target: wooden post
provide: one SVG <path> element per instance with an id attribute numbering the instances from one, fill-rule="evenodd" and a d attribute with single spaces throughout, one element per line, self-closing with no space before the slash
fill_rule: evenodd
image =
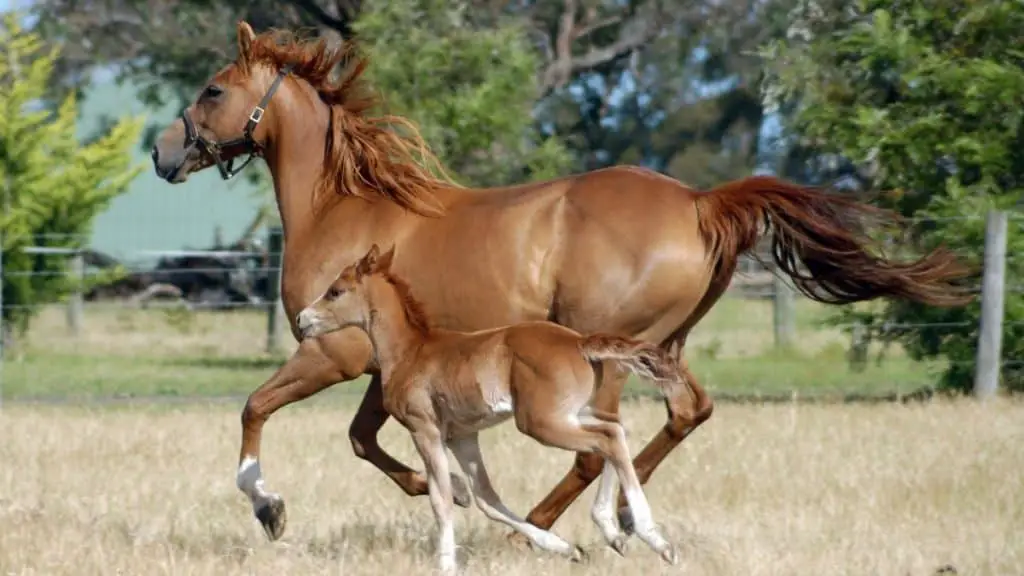
<path id="1" fill-rule="evenodd" d="M 280 319 L 283 314 L 280 296 L 281 268 L 283 245 L 283 229 L 279 226 L 271 226 L 268 231 L 268 239 L 267 244 L 269 255 L 269 260 L 268 264 L 270 268 L 267 310 L 267 353 L 272 354 L 278 353 L 280 346 Z"/>
<path id="2" fill-rule="evenodd" d="M 792 288 L 779 276 L 779 269 L 773 276 L 773 320 L 774 344 L 776 349 L 783 349 L 791 346 L 795 333 L 794 304 L 794 294 Z"/>
<path id="3" fill-rule="evenodd" d="M 1003 327 L 1005 274 L 1007 239 L 1007 212 L 992 210 L 987 214 L 985 235 L 984 264 L 981 299 L 981 310 L 975 372 L 974 395 L 982 399 L 993 396 L 997 392 L 1000 375 L 1002 335 Z"/>
<path id="4" fill-rule="evenodd" d="M 74 283 L 74 288 L 69 298 L 67 308 L 67 324 L 70 331 L 73 336 L 79 336 L 81 328 L 83 309 L 83 297 L 81 284 L 84 279 L 84 260 L 83 255 L 79 252 L 75 252 L 70 257 L 68 264 L 68 274 Z"/>

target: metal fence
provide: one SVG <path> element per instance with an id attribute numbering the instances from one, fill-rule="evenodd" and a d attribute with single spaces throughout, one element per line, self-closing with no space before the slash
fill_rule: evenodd
<path id="1" fill-rule="evenodd" d="M 96 379 L 94 395 L 203 395 L 190 384 L 168 380 L 157 389 L 140 385 L 142 392 L 135 391 L 116 369 L 131 372 L 155 358 L 161 359 L 148 378 L 169 379 L 177 366 L 236 372 L 250 381 L 225 388 L 225 393 L 237 395 L 260 384 L 259 379 L 277 366 L 296 345 L 283 318 L 279 295 L 282 240 L 279 227 L 264 228 L 256 249 L 180 250 L 136 253 L 124 261 L 112 262 L 96 252 L 49 246 L 44 241 L 26 250 L 33 254 L 64 257 L 67 265 L 59 272 L 75 280 L 87 280 L 123 264 L 125 273 L 115 282 L 81 288 L 62 301 L 33 304 L 35 313 L 28 333 L 0 358 L 0 382 L 9 398 L 79 395 L 75 380 Z M 745 258 L 726 296 L 695 330 L 687 347 L 724 390 L 731 387 L 751 391 L 780 388 L 770 375 L 756 375 L 754 361 L 782 350 L 801 349 L 789 364 L 762 362 L 765 371 L 807 369 L 814 373 L 816 364 L 833 368 L 838 360 L 849 362 L 848 372 L 862 371 L 870 350 L 878 353 L 875 369 L 897 389 L 908 380 L 916 387 L 937 379 L 935 372 L 913 377 L 913 368 L 896 369 L 881 358 L 893 348 L 887 343 L 862 344 L 865 335 L 857 324 L 824 324 L 819 321 L 824 312 L 752 258 Z M 1024 224 L 1021 215 L 995 211 L 987 217 L 984 253 L 984 279 L 977 288 L 982 304 L 981 323 L 937 322 L 922 324 L 947 333 L 959 333 L 977 339 L 975 392 L 984 397 L 995 392 L 1003 369 L 1024 366 L 1022 360 L 1002 358 L 1002 335 L 1024 323 L 1004 320 L 1004 294 L 1024 292 L 1024 279 L 1007 276 L 1007 262 L 1023 256 L 1006 253 L 1007 236 L 1019 233 Z M 836 381 L 836 386 L 852 391 L 868 384 L 871 374 Z M 889 324 L 873 328 L 885 334 L 919 326 Z M 125 381 L 124 389 L 105 387 L 99 380 Z M 7 278 L 41 273 L 6 270 Z M 741 383 L 746 370 L 752 374 L 749 386 Z M 32 378 L 38 378 L 40 393 L 34 394 Z M 66 245 L 65 239 L 54 239 L 53 245 Z M 205 372 L 196 378 L 215 378 Z M 7 301 L 5 308 L 21 306 Z M 775 379 L 790 382 L 784 374 Z M 792 388 L 803 386 L 792 379 Z"/>

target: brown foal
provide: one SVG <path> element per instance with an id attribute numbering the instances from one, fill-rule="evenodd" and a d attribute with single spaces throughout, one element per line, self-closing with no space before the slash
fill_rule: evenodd
<path id="1" fill-rule="evenodd" d="M 215 74 L 184 113 L 161 134 L 152 152 L 155 172 L 170 183 L 183 182 L 193 173 L 215 166 L 226 179 L 241 169 L 232 163 L 250 153 L 263 158 L 271 174 L 285 237 L 282 272 L 282 301 L 297 339 L 296 314 L 323 293 L 343 264 L 362 257 L 373 243 L 398 246 L 393 269 L 414 286 L 439 327 L 467 332 L 544 319 L 583 333 L 617 333 L 662 347 L 677 361 L 684 379 L 666 388 L 667 422 L 633 460 L 641 483 L 646 483 L 672 450 L 711 415 L 712 404 L 699 390 L 682 354 L 689 333 L 726 291 L 740 256 L 770 234 L 774 262 L 809 298 L 834 305 L 890 296 L 932 305 L 957 305 L 967 301 L 956 286 L 965 273 L 949 252 L 937 251 L 903 262 L 880 254 L 866 219 L 884 214 L 851 198 L 769 177 L 744 178 L 706 191 L 694 190 L 669 177 L 639 167 L 619 166 L 514 186 L 479 189 L 461 187 L 435 175 L 430 150 L 406 119 L 379 113 L 374 94 L 363 73 L 371 63 L 348 43 L 336 47 L 278 30 L 257 34 L 243 21 L 237 28 L 238 56 Z M 250 395 L 243 411 L 237 480 L 271 540 L 282 536 L 286 524 L 283 499 L 265 490 L 260 469 L 261 436 L 267 420 L 279 409 L 339 383 L 370 373 L 371 382 L 349 430 L 354 453 L 374 465 L 409 495 L 426 495 L 429 486 L 424 475 L 393 458 L 376 440 L 388 417 L 371 343 L 364 332 L 353 327 L 299 342 L 299 352 Z M 548 529 L 602 471 L 602 458 L 582 451 L 569 472 L 530 512 L 527 522 Z M 614 415 L 626 376 L 606 361 L 599 368 L 595 405 Z M 455 477 L 456 504 L 469 505 L 466 488 Z M 620 520 L 629 525 L 627 507 Z"/>
<path id="2" fill-rule="evenodd" d="M 469 480 L 478 505 L 487 517 L 517 530 L 539 548 L 580 559 L 583 551 L 550 532 L 529 524 L 506 508 L 489 481 L 478 443 L 478 432 L 513 418 L 519 430 L 546 446 L 599 455 L 605 461 L 591 515 L 607 543 L 621 555 L 625 538 L 616 523 L 614 493 L 616 476 L 621 483 L 637 536 L 671 564 L 677 563 L 677 553 L 654 524 L 651 511 L 630 457 L 623 428 L 617 416 L 594 405 L 597 364 L 604 361 L 660 384 L 679 383 L 681 374 L 672 358 L 661 348 L 642 341 L 604 334 L 584 336 L 569 328 L 551 322 L 536 321 L 471 332 L 434 329 L 406 283 L 390 271 L 394 247 L 381 256 L 375 243 L 361 260 L 344 268 L 323 295 L 299 313 L 297 322 L 304 339 L 314 338 L 352 326 L 368 334 L 381 375 L 385 409 L 408 430 L 425 465 L 430 499 L 438 525 L 437 551 L 443 572 L 455 569 L 455 545 L 452 512 L 454 504 L 445 446 L 449 447 Z"/>

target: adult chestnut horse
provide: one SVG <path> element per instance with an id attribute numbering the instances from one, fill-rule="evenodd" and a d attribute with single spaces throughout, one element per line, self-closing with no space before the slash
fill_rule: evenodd
<path id="1" fill-rule="evenodd" d="M 768 177 L 749 177 L 702 193 L 650 170 L 622 166 L 517 186 L 476 190 L 459 187 L 424 167 L 433 158 L 413 127 L 400 118 L 373 114 L 376 101 L 361 75 L 369 64 L 348 45 L 335 49 L 276 30 L 258 35 L 243 21 L 237 28 L 238 57 L 218 72 L 179 118 L 162 133 L 152 152 L 156 173 L 171 183 L 182 182 L 192 173 L 215 164 L 226 179 L 238 171 L 232 161 L 245 154 L 263 156 L 271 171 L 285 236 L 281 298 L 297 340 L 296 315 L 326 289 L 342 266 L 363 256 L 373 243 L 398 246 L 392 270 L 410 282 L 440 328 L 471 331 L 544 318 L 582 332 L 614 333 L 662 345 L 680 364 L 686 380 L 666 391 L 667 423 L 633 461 L 643 484 L 669 452 L 711 415 L 712 406 L 687 368 L 682 352 L 688 333 L 727 289 L 740 254 L 751 249 L 762 235 L 772 231 L 773 259 L 803 293 L 820 302 L 843 304 L 881 297 L 900 297 L 936 306 L 966 303 L 953 282 L 966 274 L 949 253 L 936 251 L 912 262 L 896 262 L 875 255 L 861 221 L 879 211 L 842 197 Z M 270 539 L 279 538 L 284 529 L 284 501 L 264 488 L 259 465 L 260 434 L 268 417 L 281 407 L 366 373 L 373 377 L 348 433 L 355 453 L 381 470 L 409 495 L 427 495 L 425 475 L 395 460 L 380 447 L 376 436 L 388 417 L 382 405 L 380 374 L 366 336 L 355 328 L 300 342 L 298 353 L 250 396 L 243 411 L 239 485 L 246 490 Z M 602 471 L 600 456 L 579 453 L 571 470 L 527 518 L 530 523 L 546 530 Z M 614 415 L 626 376 L 605 364 L 596 406 Z M 461 507 L 471 503 L 465 485 L 454 479 Z M 631 523 L 620 491 L 620 523 Z M 338 75 L 331 74 L 341 63 L 350 64 Z"/>

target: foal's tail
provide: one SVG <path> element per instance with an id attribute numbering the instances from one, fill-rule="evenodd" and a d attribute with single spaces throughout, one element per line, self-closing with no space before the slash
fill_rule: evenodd
<path id="1" fill-rule="evenodd" d="M 608 360 L 614 362 L 631 373 L 651 381 L 661 389 L 667 384 L 678 382 L 682 379 L 677 365 L 664 349 L 647 342 L 606 334 L 596 334 L 584 337 L 580 344 L 580 349 L 584 357 L 591 362 Z"/>
<path id="2" fill-rule="evenodd" d="M 797 289 L 809 298 L 828 304 L 844 304 L 884 297 L 895 297 L 937 306 L 958 306 L 972 301 L 959 282 L 972 274 L 948 250 L 936 250 L 916 260 L 900 262 L 879 255 L 865 225 L 868 217 L 895 225 L 901 224 L 897 215 L 839 194 L 796 185 L 774 177 L 754 176 L 730 182 L 696 196 L 700 232 L 719 270 L 733 270 L 738 255 L 753 248 L 762 234 L 772 231 L 771 250 L 773 259 L 779 268 L 792 278 Z"/>

